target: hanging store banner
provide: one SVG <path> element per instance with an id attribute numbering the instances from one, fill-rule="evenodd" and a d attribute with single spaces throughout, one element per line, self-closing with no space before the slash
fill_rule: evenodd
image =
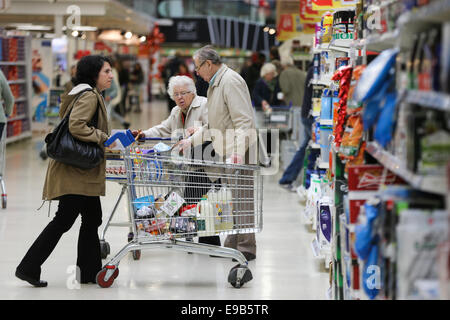
<path id="1" fill-rule="evenodd" d="M 227 17 L 214 17 L 208 16 L 207 18 L 179 19 L 172 19 L 174 23 L 170 26 L 159 26 L 160 30 L 164 35 L 167 43 L 191 43 L 195 42 L 205 44 L 211 44 L 219 47 L 255 51 L 269 51 L 270 47 L 275 44 L 275 36 L 263 31 L 265 26 Z"/>
<path id="2" fill-rule="evenodd" d="M 300 0 L 278 0 L 276 4 L 277 20 L 277 37 L 278 41 L 283 41 L 291 39 L 297 37 L 301 34 L 306 32 L 309 33 L 314 33 L 314 27 L 311 28 L 309 24 L 314 22 L 309 20 L 302 22 L 301 20 L 300 13 Z M 304 22 L 309 22 L 306 25 Z"/>
<path id="3" fill-rule="evenodd" d="M 341 8 L 350 7 L 354 6 L 357 1 L 353 0 L 349 1 L 341 0 L 311 0 L 312 2 L 312 9 L 317 11 L 324 10 L 333 10 Z"/>
<path id="4" fill-rule="evenodd" d="M 321 21 L 321 18 L 325 11 L 317 11 L 312 9 L 312 0 L 300 0 L 300 19 L 302 23 L 310 23 L 308 24 L 319 22 Z"/>

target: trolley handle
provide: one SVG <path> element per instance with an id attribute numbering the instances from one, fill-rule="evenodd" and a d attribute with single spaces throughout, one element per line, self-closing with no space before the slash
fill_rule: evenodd
<path id="1" fill-rule="evenodd" d="M 135 142 L 135 139 L 130 130 L 128 129 L 125 133 L 123 132 L 118 132 L 111 136 L 104 144 L 105 147 L 109 147 L 112 143 L 118 139 L 124 147 L 128 147 L 129 146 Z"/>

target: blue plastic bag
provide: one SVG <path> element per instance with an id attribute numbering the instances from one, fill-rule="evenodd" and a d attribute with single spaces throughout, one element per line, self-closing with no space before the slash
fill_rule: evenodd
<path id="1" fill-rule="evenodd" d="M 366 102 L 368 101 L 379 92 L 389 75 L 391 68 L 394 66 L 396 57 L 399 51 L 398 49 L 392 48 L 384 51 L 368 65 L 361 75 L 360 79 L 356 86 L 353 94 L 353 98 L 357 103 Z"/>
<path id="2" fill-rule="evenodd" d="M 370 253 L 371 248 L 373 239 L 373 221 L 377 218 L 379 213 L 379 209 L 378 205 L 376 206 L 366 203 L 364 205 L 367 221 L 367 223 L 362 225 L 357 225 L 355 228 L 355 251 L 358 256 L 363 260 L 367 259 Z"/>
<path id="3" fill-rule="evenodd" d="M 393 81 L 394 77 L 389 77 L 380 89 L 370 100 L 366 101 L 366 104 L 364 105 L 362 117 L 363 119 L 364 130 L 370 129 L 376 122 L 382 110 L 388 89 Z"/>
<path id="4" fill-rule="evenodd" d="M 382 110 L 377 123 L 374 135 L 375 140 L 384 148 L 390 142 L 392 138 L 392 134 L 395 122 L 396 93 L 395 92 L 387 94 L 385 104 Z"/>

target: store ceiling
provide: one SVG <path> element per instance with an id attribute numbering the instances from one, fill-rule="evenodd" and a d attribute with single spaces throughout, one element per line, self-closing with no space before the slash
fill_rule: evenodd
<path id="1" fill-rule="evenodd" d="M 0 13 L 0 25 L 4 27 L 12 23 L 32 23 L 35 25 L 45 25 L 54 26 L 54 19 L 55 15 L 63 15 L 63 26 L 70 17 L 67 10 L 70 6 L 76 4 L 80 9 L 80 21 L 81 25 L 95 26 L 101 29 L 119 29 L 128 30 L 134 33 L 143 34 L 148 34 L 151 30 L 156 19 L 145 14 L 136 11 L 114 0 L 79 0 L 75 2 L 72 0 L 13 0 L 10 7 L 6 12 Z"/>

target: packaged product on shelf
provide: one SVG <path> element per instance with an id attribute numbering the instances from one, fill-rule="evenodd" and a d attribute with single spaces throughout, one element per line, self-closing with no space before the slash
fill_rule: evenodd
<path id="1" fill-rule="evenodd" d="M 315 53 L 313 59 L 313 80 L 317 81 L 318 79 L 319 81 L 320 73 L 320 63 L 321 57 L 320 53 Z"/>
<path id="2" fill-rule="evenodd" d="M 442 53 L 448 53 L 446 54 L 441 54 L 440 57 L 440 79 L 439 79 L 441 91 L 448 93 L 450 93 L 450 55 L 448 54 L 450 51 L 450 22 L 445 22 L 447 23 L 443 23 L 441 33 L 441 47 Z"/>
<path id="3" fill-rule="evenodd" d="M 322 197 L 319 201 L 319 209 L 318 220 L 317 237 L 321 250 L 331 250 L 330 245 L 331 247 L 331 240 L 332 228 L 331 221 L 332 221 L 330 204 L 331 205 L 330 199 L 327 197 Z"/>
<path id="4" fill-rule="evenodd" d="M 329 162 L 329 158 L 330 146 L 331 145 L 330 141 L 330 137 L 332 134 L 332 130 L 333 132 L 332 126 L 320 125 L 320 139 L 321 157 L 321 161 L 324 162 L 328 163 Z"/>
<path id="5" fill-rule="evenodd" d="M 330 12 L 326 12 L 322 17 L 322 23 L 321 21 L 322 30 L 321 43 L 327 43 L 331 42 L 332 38 L 333 30 L 333 16 Z"/>
<path id="6" fill-rule="evenodd" d="M 340 147 L 339 148 L 339 152 L 340 156 L 345 157 L 343 158 L 351 159 L 357 156 L 362 142 L 363 130 L 363 126 L 362 119 L 360 114 L 354 114 L 349 116 L 346 122 L 345 128 Z"/>
<path id="7" fill-rule="evenodd" d="M 320 119 L 322 120 L 331 119 L 332 117 L 332 101 L 331 90 L 327 89 L 324 89 L 322 94 L 321 101 L 321 108 Z"/>
<path id="8" fill-rule="evenodd" d="M 438 256 L 438 247 L 448 239 L 448 215 L 446 211 L 434 211 L 431 213 L 424 210 L 416 209 L 409 209 L 401 212 L 399 223 L 396 228 L 397 246 L 397 299 L 439 299 L 439 277 L 437 260 Z M 431 289 L 424 290 L 426 281 L 431 285 Z"/>
<path id="9" fill-rule="evenodd" d="M 440 42 L 440 29 L 434 28 L 429 31 L 428 36 L 424 44 L 422 53 L 421 54 L 421 60 L 419 65 L 418 80 L 418 89 L 426 91 L 433 90 L 439 91 L 440 89 L 439 81 L 440 75 L 439 59 L 440 51 L 439 53 L 440 47 L 437 42 Z"/>
<path id="10" fill-rule="evenodd" d="M 445 175 L 446 170 L 446 166 L 450 160 L 450 135 L 448 131 L 441 129 L 424 136 L 420 141 L 421 153 L 420 159 L 418 163 L 418 171 L 420 174 Z"/>
<path id="11" fill-rule="evenodd" d="M 348 66 L 346 67 L 342 67 L 333 75 L 332 80 L 337 81 L 339 80 L 339 107 L 336 109 L 337 119 L 334 119 L 333 123 L 335 124 L 333 130 L 334 140 L 337 148 L 339 147 L 341 142 L 345 121 L 347 110 L 347 101 L 348 93 L 352 71 L 352 67 Z"/>
<path id="12" fill-rule="evenodd" d="M 348 40 L 353 39 L 354 21 L 355 15 L 355 11 L 347 10 L 343 11 L 338 11 L 333 14 L 333 39 L 338 40 Z"/>

